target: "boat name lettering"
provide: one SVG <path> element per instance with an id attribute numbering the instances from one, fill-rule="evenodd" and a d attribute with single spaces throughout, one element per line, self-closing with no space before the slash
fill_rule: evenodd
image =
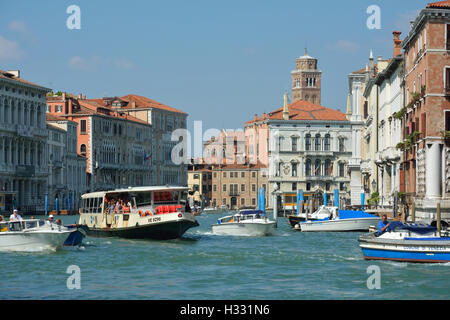
<path id="1" fill-rule="evenodd" d="M 154 217 L 156 218 L 152 218 L 148 219 L 148 222 L 160 222 L 161 221 L 161 217 Z"/>

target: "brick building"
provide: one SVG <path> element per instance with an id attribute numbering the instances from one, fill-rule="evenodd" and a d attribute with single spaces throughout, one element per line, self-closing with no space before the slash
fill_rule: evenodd
<path id="1" fill-rule="evenodd" d="M 448 133 L 450 129 L 450 60 L 449 56 L 450 44 L 450 1 L 446 0 L 429 4 L 420 12 L 402 43 L 405 59 L 405 105 L 402 111 L 403 119 L 403 132 L 404 146 L 403 161 L 401 171 L 401 190 L 414 196 L 417 209 L 417 216 L 426 219 L 432 219 L 439 201 L 445 214 L 450 214 L 450 147 Z"/>

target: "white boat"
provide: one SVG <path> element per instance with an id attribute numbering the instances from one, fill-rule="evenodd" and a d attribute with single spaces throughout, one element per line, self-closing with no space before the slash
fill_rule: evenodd
<path id="1" fill-rule="evenodd" d="M 149 186 L 96 192 L 82 195 L 82 209 L 79 221 L 80 225 L 88 227 L 87 235 L 97 237 L 119 237 L 133 239 L 155 239 L 166 240 L 180 238 L 188 229 L 199 225 L 192 212 L 186 212 L 187 187 L 167 186 Z M 124 204 L 121 208 L 110 207 L 109 202 L 116 202 L 122 200 Z"/>
<path id="2" fill-rule="evenodd" d="M 336 215 L 330 218 L 326 218 L 322 220 L 309 221 L 301 222 L 294 228 L 303 232 L 345 232 L 368 231 L 371 226 L 376 226 L 381 219 L 374 215 L 363 212 L 355 211 L 344 211 L 336 210 Z"/>
<path id="3" fill-rule="evenodd" d="M 405 262 L 430 263 L 445 263 L 450 262 L 450 238 L 448 232 L 445 232 L 443 236 L 440 235 L 436 228 L 428 225 L 406 224 L 399 222 L 392 222 L 383 235 L 378 236 L 378 232 L 362 235 L 359 240 L 361 249 L 366 260 L 387 260 Z"/>
<path id="4" fill-rule="evenodd" d="M 330 217 L 330 216 L 335 217 L 337 216 L 337 212 L 338 208 L 336 207 L 328 207 L 324 205 L 320 206 L 318 210 L 311 214 L 306 215 L 306 213 L 302 213 L 299 215 L 290 215 L 289 217 L 289 221 L 292 227 L 295 228 L 297 224 L 298 224 L 307 220 L 311 221 L 324 220 Z"/>
<path id="5" fill-rule="evenodd" d="M 224 217 L 218 220 L 217 224 L 212 225 L 212 230 L 214 234 L 219 235 L 242 236 L 248 236 L 252 237 L 257 236 L 267 236 L 273 233 L 276 222 L 269 220 L 263 211 L 253 210 L 240 210 L 237 214 Z"/>
<path id="6" fill-rule="evenodd" d="M 21 220 L 23 221 L 5 222 L 0 224 L 0 251 L 21 252 L 35 252 L 51 250 L 53 251 L 63 246 L 71 233 L 77 232 L 77 228 L 67 228 L 63 226 L 41 220 Z"/>

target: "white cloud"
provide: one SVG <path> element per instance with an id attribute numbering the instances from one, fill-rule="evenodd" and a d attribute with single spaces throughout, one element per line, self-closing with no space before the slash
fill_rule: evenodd
<path id="1" fill-rule="evenodd" d="M 18 59 L 24 56 L 25 54 L 20 48 L 18 43 L 14 41 L 10 40 L 7 39 L 1 36 L 0 37 L 0 59 L 9 60 Z"/>
<path id="2" fill-rule="evenodd" d="M 29 30 L 28 28 L 24 22 L 15 20 L 10 23 L 9 26 L 8 26 L 11 31 L 23 33 L 27 33 Z"/>
<path id="3" fill-rule="evenodd" d="M 332 44 L 332 49 L 343 52 L 352 52 L 357 51 L 360 47 L 358 44 L 348 40 L 341 40 L 337 41 L 333 46 Z"/>
<path id="4" fill-rule="evenodd" d="M 100 67 L 113 68 L 124 70 L 129 70 L 134 68 L 136 66 L 132 62 L 127 59 L 123 58 L 104 58 L 95 56 L 90 58 L 83 58 L 79 56 L 75 56 L 70 58 L 68 64 L 70 68 L 74 70 L 87 71 L 92 71 L 96 70 Z"/>

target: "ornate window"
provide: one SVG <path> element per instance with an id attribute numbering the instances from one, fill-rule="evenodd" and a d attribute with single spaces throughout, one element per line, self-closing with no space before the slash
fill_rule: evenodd
<path id="1" fill-rule="evenodd" d="M 318 133 L 315 137 L 315 151 L 321 151 L 321 135 L 319 134 Z"/>
<path id="2" fill-rule="evenodd" d="M 327 134 L 325 135 L 324 146 L 324 150 L 326 151 L 330 151 L 330 142 L 331 138 L 329 134 Z"/>
<path id="3" fill-rule="evenodd" d="M 305 151 L 311 151 L 311 135 L 309 134 L 307 134 L 305 138 Z"/>
<path id="4" fill-rule="evenodd" d="M 311 177 L 311 160 L 309 159 L 307 159 L 305 165 L 305 176 L 309 177 L 310 175 Z"/>
<path id="5" fill-rule="evenodd" d="M 321 168 L 320 170 L 321 164 L 321 162 L 318 158 L 315 162 L 314 173 L 315 176 L 320 176 L 321 174 Z"/>
<path id="6" fill-rule="evenodd" d="M 339 152 L 345 152 L 345 143 L 344 138 L 340 137 L 342 138 L 339 138 Z"/>

